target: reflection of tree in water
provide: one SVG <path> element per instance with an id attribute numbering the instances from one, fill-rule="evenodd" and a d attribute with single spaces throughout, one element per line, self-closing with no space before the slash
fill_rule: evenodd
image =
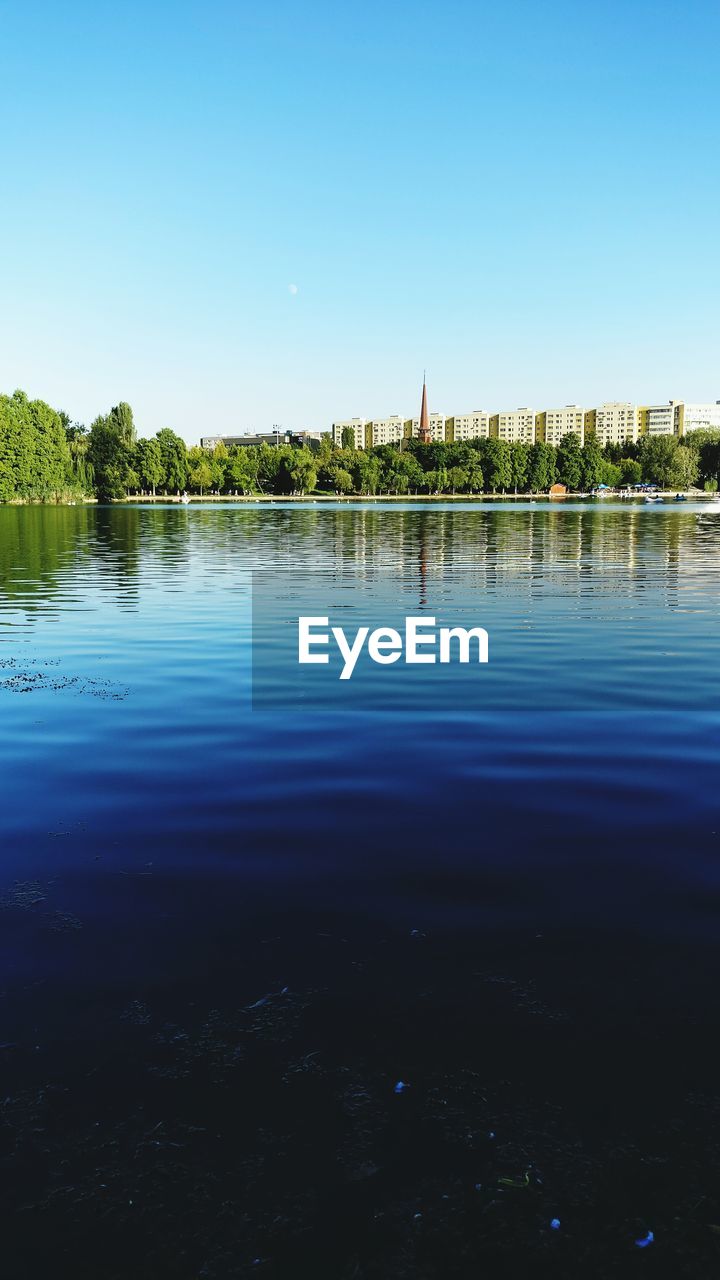
<path id="1" fill-rule="evenodd" d="M 0 508 L 0 615 L 7 610 L 21 610 L 28 621 L 55 611 L 67 597 L 77 598 L 86 590 L 101 590 L 113 596 L 119 608 L 135 608 L 140 545 L 139 534 L 139 511 L 129 508 L 30 506 Z"/>

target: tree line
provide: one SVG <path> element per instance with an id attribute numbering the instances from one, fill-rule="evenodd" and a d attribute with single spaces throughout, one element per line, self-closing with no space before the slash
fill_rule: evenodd
<path id="1" fill-rule="evenodd" d="M 582 446 L 578 437 L 569 433 L 559 445 L 511 443 L 495 438 L 425 444 L 413 439 L 363 450 L 354 449 L 351 432 L 339 447 L 326 434 L 317 446 L 217 446 L 211 451 L 188 445 L 168 427 L 151 438 L 138 438 L 130 405 L 122 403 L 95 419 L 88 430 L 67 415 L 18 391 L 0 398 L 0 501 L 63 501 L 92 496 L 106 502 L 137 494 L 255 494 L 418 495 L 546 492 L 556 482 L 575 492 L 587 492 L 603 484 L 612 488 L 646 482 L 680 490 L 695 485 L 714 488 L 720 484 L 720 431 L 697 431 L 681 440 L 673 436 L 642 437 L 640 441 L 602 447 L 590 436 Z"/>

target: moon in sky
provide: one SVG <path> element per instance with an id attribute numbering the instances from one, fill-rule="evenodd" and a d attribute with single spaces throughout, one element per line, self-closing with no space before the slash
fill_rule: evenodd
<path id="1" fill-rule="evenodd" d="M 292 282 L 288 287 L 289 293 L 292 295 L 297 295 L 298 291 L 298 286 Z"/>

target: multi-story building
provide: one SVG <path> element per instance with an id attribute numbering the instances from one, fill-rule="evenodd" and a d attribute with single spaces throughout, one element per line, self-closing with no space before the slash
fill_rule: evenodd
<path id="1" fill-rule="evenodd" d="M 535 411 L 526 407 L 522 407 L 515 411 L 496 414 L 491 416 L 490 423 L 490 435 L 511 443 L 520 442 L 531 444 L 535 443 Z"/>
<path id="2" fill-rule="evenodd" d="M 450 417 L 446 419 L 446 438 L 450 441 L 462 441 L 490 437 L 490 414 L 484 411 L 476 410 L 469 414 Z"/>
<path id="3" fill-rule="evenodd" d="M 206 437 L 201 437 L 201 448 L 212 451 L 217 445 L 222 444 L 228 449 L 235 446 L 241 446 L 246 447 L 257 446 L 263 443 L 274 446 L 293 442 L 293 434 L 289 431 L 280 430 L 269 433 L 251 433 L 240 435 L 230 435 Z"/>
<path id="4" fill-rule="evenodd" d="M 653 436 L 671 434 L 675 434 L 675 410 L 678 405 L 678 401 L 670 401 L 662 405 L 648 405 L 638 406 L 637 412 L 638 416 L 638 436 L 648 435 Z"/>
<path id="5" fill-rule="evenodd" d="M 343 441 L 343 436 L 346 431 L 351 431 L 356 449 L 365 447 L 366 441 L 366 424 L 364 418 L 354 418 L 354 419 L 335 422 L 332 426 L 332 433 L 333 443 L 341 448 Z"/>
<path id="6" fill-rule="evenodd" d="M 674 408 L 674 427 L 676 435 L 682 436 L 699 429 L 720 429 L 720 401 L 702 404 L 694 403 L 676 402 Z"/>
<path id="7" fill-rule="evenodd" d="M 428 414 L 428 420 L 431 439 L 434 442 L 443 442 L 446 438 L 446 418 L 444 414 L 434 413 Z M 420 434 L 420 418 L 406 419 L 405 426 L 405 434 L 406 438 L 412 437 L 417 439 Z"/>
<path id="8" fill-rule="evenodd" d="M 397 415 L 386 418 L 370 420 L 366 425 L 366 443 L 372 446 L 397 443 L 401 441 L 405 434 L 405 420 Z"/>
<path id="9" fill-rule="evenodd" d="M 638 435 L 638 412 L 636 406 L 626 402 L 606 402 L 586 414 L 586 435 L 594 434 L 598 444 L 602 447 L 610 443 L 624 443 L 628 441 L 636 442 Z"/>
<path id="10" fill-rule="evenodd" d="M 564 437 L 569 434 L 575 434 L 583 445 L 585 436 L 585 410 L 576 405 L 568 405 L 560 409 L 551 409 L 539 412 L 536 416 L 536 440 L 557 446 Z"/>

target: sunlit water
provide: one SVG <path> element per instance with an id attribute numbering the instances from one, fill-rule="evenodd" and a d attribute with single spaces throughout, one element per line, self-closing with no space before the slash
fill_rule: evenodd
<path id="1" fill-rule="evenodd" d="M 634 1235 L 653 1227 L 656 1274 L 708 1276 L 716 1243 L 706 1223 L 720 1223 L 720 1145 L 715 1137 L 720 873 L 720 512 L 702 504 L 389 504 L 0 509 L 0 812 L 3 988 L 4 1160 L 13 1183 L 11 1245 L 26 1261 L 10 1273 L 83 1277 L 466 1276 L 485 1266 L 557 1276 L 636 1274 Z M 352 702 L 286 703 L 282 667 L 264 668 L 277 705 L 269 711 L 251 690 L 251 574 L 276 584 L 275 605 L 264 612 L 264 642 L 293 599 L 328 592 L 332 609 L 380 580 L 388 608 L 475 618 L 490 630 L 489 671 L 450 671 L 438 697 L 421 668 L 404 670 L 401 705 L 392 702 L 387 668 L 365 671 Z M 568 1224 L 560 1246 L 546 1224 L 557 1213 Z M 28 1246 L 26 1213 L 48 1236 Z M 529 1176 L 522 1192 L 498 1181 Z"/>

